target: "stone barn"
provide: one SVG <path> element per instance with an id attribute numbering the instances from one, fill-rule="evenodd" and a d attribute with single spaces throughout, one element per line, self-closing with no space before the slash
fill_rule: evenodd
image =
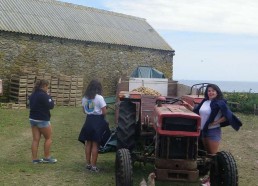
<path id="1" fill-rule="evenodd" d="M 9 86 L 10 78 L 14 75 L 22 75 L 24 71 L 36 73 L 42 72 L 46 74 L 63 75 L 71 77 L 76 76 L 80 76 L 83 80 L 82 91 L 91 79 L 96 78 L 102 82 L 104 89 L 104 96 L 114 95 L 117 83 L 119 78 L 129 76 L 136 67 L 148 65 L 164 73 L 166 78 L 172 79 L 173 73 L 173 61 L 174 51 L 166 42 L 145 19 L 113 12 L 52 0 L 0 0 L 0 77 L 3 81 L 4 89 L 4 95 L 9 94 Z"/>

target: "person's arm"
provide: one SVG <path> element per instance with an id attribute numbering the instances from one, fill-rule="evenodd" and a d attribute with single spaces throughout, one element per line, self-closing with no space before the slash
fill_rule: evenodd
<path id="1" fill-rule="evenodd" d="M 101 108 L 102 114 L 103 115 L 105 116 L 107 112 L 107 105 L 105 101 L 103 96 L 100 95 L 99 100 L 99 107 Z"/>
<path id="2" fill-rule="evenodd" d="M 42 102 L 45 106 L 45 107 L 49 109 L 53 109 L 54 107 L 54 102 L 51 97 L 51 96 L 46 93 L 41 93 L 40 96 L 41 104 Z"/>
<path id="3" fill-rule="evenodd" d="M 217 120 L 210 123 L 210 126 L 219 124 L 226 121 L 226 117 L 223 116 Z"/>
<path id="4" fill-rule="evenodd" d="M 85 103 L 85 98 L 83 96 L 81 103 L 83 113 L 86 114 L 85 107 L 84 109 Z"/>
<path id="5" fill-rule="evenodd" d="M 193 106 L 192 106 L 188 103 L 184 101 L 183 101 L 182 105 L 186 107 L 188 110 L 193 111 L 194 107 L 193 109 Z"/>
<path id="6" fill-rule="evenodd" d="M 105 116 L 107 112 L 106 106 L 102 108 L 101 107 L 102 112 L 102 116 L 103 114 Z"/>
<path id="7" fill-rule="evenodd" d="M 83 113 L 86 114 L 84 107 L 82 107 Z"/>
<path id="8" fill-rule="evenodd" d="M 199 105 L 193 106 L 190 104 L 184 101 L 183 101 L 182 105 L 183 105 L 188 109 L 191 111 L 192 111 L 197 114 L 199 115 L 199 111 L 202 105 L 206 100 L 207 99 L 204 99 L 200 102 L 202 103 L 197 104 Z"/>
<path id="9" fill-rule="evenodd" d="M 50 109 L 53 109 L 55 104 L 54 101 L 50 95 L 49 97 L 49 101 Z"/>

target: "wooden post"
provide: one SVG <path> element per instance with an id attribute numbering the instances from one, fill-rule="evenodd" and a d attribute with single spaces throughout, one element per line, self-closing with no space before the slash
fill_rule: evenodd
<path id="1" fill-rule="evenodd" d="M 3 93 L 3 91 L 2 80 L 0 78 L 0 95 L 4 94 Z"/>

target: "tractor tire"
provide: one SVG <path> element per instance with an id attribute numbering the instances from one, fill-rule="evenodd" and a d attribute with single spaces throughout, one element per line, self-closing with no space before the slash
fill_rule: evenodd
<path id="1" fill-rule="evenodd" d="M 125 148 L 130 150 L 131 151 L 135 146 L 135 141 L 136 117 L 136 105 L 133 103 L 129 101 L 122 101 L 119 106 L 118 126 L 117 129 L 117 149 Z"/>
<path id="2" fill-rule="evenodd" d="M 117 150 L 116 154 L 115 167 L 116 186 L 132 186 L 133 184 L 132 174 L 133 175 L 132 165 L 130 151 L 127 149 L 122 148 L 122 149 Z"/>
<path id="3" fill-rule="evenodd" d="M 215 157 L 214 156 L 214 160 L 212 163 L 210 171 L 210 182 L 211 186 L 238 186 L 238 172 L 236 163 L 231 153 L 223 151 L 220 152 L 219 151 Z"/>

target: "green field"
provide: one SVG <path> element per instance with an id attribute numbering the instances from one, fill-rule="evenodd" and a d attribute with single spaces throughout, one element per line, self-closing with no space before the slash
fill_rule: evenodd
<path id="1" fill-rule="evenodd" d="M 28 118 L 29 110 L 16 110 L 0 109 L 0 139 L 1 143 L 0 148 L 0 185 L 68 185 L 91 185 L 89 186 L 115 185 L 114 170 L 115 152 L 100 154 L 98 161 L 98 165 L 101 170 L 99 173 L 91 173 L 85 169 L 84 146 L 76 140 L 84 121 L 85 116 L 82 112 L 81 108 L 74 108 L 58 107 L 51 111 L 52 117 L 51 121 L 53 128 L 53 136 L 52 155 L 59 160 L 56 164 L 32 164 L 30 147 L 32 137 Z M 239 171 L 239 184 L 244 186 L 248 185 L 253 186 L 258 184 L 258 116 L 237 114 L 242 119 L 244 126 L 239 132 L 235 132 L 231 127 L 223 128 L 223 141 L 221 149 L 230 151 L 234 156 L 237 162 Z M 152 165 L 144 166 L 137 164 L 134 168 L 134 185 L 138 185 L 142 178 L 147 176 L 153 169 Z M 114 126 L 114 119 L 112 110 L 109 110 L 108 117 L 112 129 Z M 156 185 L 190 185 L 191 184 L 174 183 L 166 183 L 156 182 Z M 43 157 L 43 150 L 42 148 L 44 140 L 42 139 L 39 150 L 39 155 Z"/>

